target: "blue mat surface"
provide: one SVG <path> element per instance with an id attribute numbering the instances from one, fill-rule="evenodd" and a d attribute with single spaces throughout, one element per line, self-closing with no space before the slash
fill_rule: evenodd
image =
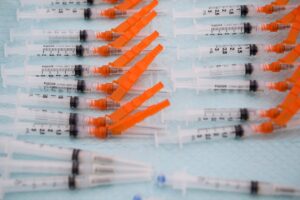
<path id="1" fill-rule="evenodd" d="M 153 140 L 119 140 L 99 141 L 95 139 L 79 140 L 73 140 L 58 138 L 27 138 L 28 140 L 67 147 L 81 148 L 121 156 L 146 162 L 153 165 L 158 173 L 163 172 L 169 173 L 178 170 L 185 170 L 195 175 L 219 177 L 237 179 L 248 179 L 275 182 L 300 187 L 300 132 L 296 132 L 283 133 L 270 137 L 257 137 L 240 141 L 221 141 L 217 142 L 188 144 L 181 148 L 176 145 L 170 145 L 155 147 Z M 183 199 L 179 191 L 159 188 L 152 182 L 147 183 L 102 187 L 77 191 L 63 191 L 28 193 L 12 194 L 7 195 L 5 199 L 10 200 L 71 199 L 75 200 L 86 199 L 92 200 L 107 199 L 121 200 L 130 199 L 137 193 L 147 196 L 154 196 L 172 200 L 182 199 L 195 200 L 201 199 L 205 200 L 264 199 L 290 199 L 288 198 L 255 197 L 247 195 L 201 191 L 189 191 Z M 177 70 L 192 67 L 192 59 L 181 62 L 175 61 L 175 47 L 193 47 L 203 45 L 237 43 L 270 43 L 278 41 L 283 36 L 270 37 L 258 36 L 260 37 L 247 36 L 204 38 L 197 39 L 190 37 L 181 38 L 172 36 L 173 26 L 183 27 L 193 24 L 190 20 L 175 20 L 168 14 L 160 16 L 151 24 L 152 28 L 160 31 L 162 38 L 157 41 L 165 45 L 165 51 L 155 62 Z M 21 66 L 25 58 L 15 57 L 4 58 L 3 44 L 9 43 L 9 32 L 10 28 L 21 30 L 32 27 L 37 28 L 58 28 L 81 29 L 88 28 L 106 30 L 119 24 L 122 20 L 109 21 L 103 20 L 87 22 L 83 20 L 67 21 L 16 21 L 16 10 L 19 6 L 18 0 L 0 0 L 0 63 L 12 66 Z M 170 98 L 172 105 L 170 111 L 182 112 L 186 109 L 206 107 L 252 107 L 257 108 L 275 106 L 280 96 L 265 95 L 251 95 L 235 93 L 212 93 L 206 92 L 198 94 L 191 91 L 178 91 Z M 169 0 L 161 0 L 158 9 L 170 13 L 172 9 L 188 9 L 194 6 L 201 6 L 235 4 L 262 4 L 270 1 L 237 0 L 195 1 L 176 0 L 176 2 Z M 40 59 L 30 59 L 31 63 L 96 63 L 101 65 L 113 59 L 89 58 L 80 59 L 62 58 L 56 59 L 42 58 Z M 258 18 L 236 19 L 227 18 L 199 20 L 198 23 L 235 23 L 243 21 L 249 21 L 256 23 L 271 21 L 273 18 Z M 232 63 L 231 59 L 210 59 L 197 62 L 202 65 L 220 63 Z M 255 62 L 267 62 L 275 59 L 265 57 L 260 60 L 248 60 L 240 58 L 235 59 L 233 63 Z M 16 88 L 5 89 L 1 87 L 0 93 L 15 94 Z M 201 127 L 213 126 L 214 123 L 202 123 L 194 126 Z M 170 132 L 180 124 L 173 123 L 168 125 Z M 169 77 L 161 77 L 169 87 Z M 1 119 L 0 123 L 6 123 L 6 119 Z"/>

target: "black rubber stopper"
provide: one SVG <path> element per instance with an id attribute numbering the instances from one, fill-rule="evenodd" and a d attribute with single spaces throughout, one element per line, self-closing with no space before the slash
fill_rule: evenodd
<path id="1" fill-rule="evenodd" d="M 258 194 L 259 188 L 259 183 L 256 181 L 251 181 L 251 184 L 250 188 L 251 186 L 250 190 L 251 194 L 255 195 Z"/>
<path id="2" fill-rule="evenodd" d="M 89 5 L 93 5 L 94 4 L 94 0 L 87 0 L 87 4 Z"/>
<path id="3" fill-rule="evenodd" d="M 85 10 L 84 8 L 84 18 L 87 20 L 91 18 L 92 12 L 90 8 L 86 8 Z"/>
<path id="4" fill-rule="evenodd" d="M 77 123 L 77 116 L 78 118 L 77 113 L 70 113 L 69 118 L 69 125 L 76 125 Z"/>
<path id="5" fill-rule="evenodd" d="M 86 30 L 80 30 L 79 35 L 80 41 L 84 42 L 88 39 L 87 38 L 88 35 Z"/>
<path id="6" fill-rule="evenodd" d="M 78 77 L 82 77 L 83 73 L 83 69 L 82 65 L 75 65 L 74 72 L 75 70 L 75 76 Z"/>
<path id="7" fill-rule="evenodd" d="M 75 138 L 78 136 L 78 132 L 77 125 L 72 124 L 71 126 L 70 124 L 70 130 L 69 131 L 70 137 Z"/>
<path id="8" fill-rule="evenodd" d="M 77 108 L 79 104 L 79 98 L 76 96 L 71 96 L 70 99 L 70 108 Z"/>
<path id="9" fill-rule="evenodd" d="M 250 47 L 250 56 L 255 56 L 257 54 L 258 50 L 258 49 L 257 45 L 253 44 L 251 44 Z"/>
<path id="10" fill-rule="evenodd" d="M 247 121 L 249 118 L 249 114 L 248 109 L 244 108 L 243 108 L 241 109 L 240 110 L 240 119 L 244 121 Z"/>
<path id="11" fill-rule="evenodd" d="M 69 176 L 68 179 L 68 186 L 70 190 L 75 190 L 76 188 L 76 176 L 72 175 L 73 176 Z"/>
<path id="12" fill-rule="evenodd" d="M 86 87 L 85 81 L 83 80 L 78 80 L 77 83 L 77 90 L 78 92 L 82 92 L 83 93 L 85 91 Z"/>
<path id="13" fill-rule="evenodd" d="M 79 175 L 79 162 L 75 161 L 73 161 L 72 164 L 72 175 Z"/>
<path id="14" fill-rule="evenodd" d="M 241 16 L 243 17 L 248 15 L 249 10 L 247 5 L 242 5 L 241 8 Z"/>
<path id="15" fill-rule="evenodd" d="M 246 65 L 245 63 L 245 74 L 247 75 L 251 75 L 253 72 L 253 65 L 251 63 L 247 63 Z"/>
<path id="16" fill-rule="evenodd" d="M 249 91 L 256 92 L 258 88 L 258 84 L 256 80 L 250 80 L 250 82 Z"/>
<path id="17" fill-rule="evenodd" d="M 79 156 L 80 150 L 78 149 L 73 149 L 71 160 L 75 162 L 79 162 Z"/>
<path id="18" fill-rule="evenodd" d="M 246 34 L 250 34 L 252 31 L 252 25 L 249 23 L 244 23 L 244 33 Z"/>
<path id="19" fill-rule="evenodd" d="M 236 139 L 237 138 L 239 138 L 243 137 L 244 133 L 243 127 L 241 125 L 237 125 L 233 127 L 235 128 Z"/>
<path id="20" fill-rule="evenodd" d="M 76 48 L 76 56 L 81 57 L 83 57 L 84 53 L 84 47 L 81 45 L 77 45 Z"/>

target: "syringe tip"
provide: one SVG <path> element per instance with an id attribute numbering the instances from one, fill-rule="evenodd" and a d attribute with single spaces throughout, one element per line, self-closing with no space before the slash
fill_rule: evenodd
<path id="1" fill-rule="evenodd" d="M 135 195 L 132 200 L 142 200 L 142 199 L 141 195 Z"/>
<path id="2" fill-rule="evenodd" d="M 156 181 L 159 186 L 163 186 L 166 182 L 166 176 L 163 174 L 159 175 L 158 175 L 156 179 Z"/>

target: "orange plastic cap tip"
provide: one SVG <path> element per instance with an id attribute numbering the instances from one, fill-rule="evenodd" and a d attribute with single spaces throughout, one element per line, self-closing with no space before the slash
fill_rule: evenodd
<path id="1" fill-rule="evenodd" d="M 93 72 L 101 75 L 101 76 L 105 77 L 109 76 L 111 72 L 111 68 L 107 65 L 103 65 L 103 66 L 95 68 L 93 71 Z"/>
<path id="2" fill-rule="evenodd" d="M 96 48 L 93 50 L 94 54 L 97 54 L 104 57 L 110 56 L 110 50 L 109 46 L 105 45 L 106 46 L 101 46 L 97 48 Z"/>
<path id="3" fill-rule="evenodd" d="M 100 16 L 107 18 L 112 19 L 116 18 L 118 10 L 117 12 L 117 9 L 113 8 L 108 8 L 110 9 L 106 9 L 102 11 L 101 10 Z"/>
<path id="4" fill-rule="evenodd" d="M 274 62 L 270 64 L 264 66 L 263 70 L 266 71 L 276 72 L 280 72 L 282 70 L 281 65 L 279 62 Z"/>
<path id="5" fill-rule="evenodd" d="M 257 11 L 261 13 L 270 14 L 272 14 L 274 12 L 274 8 L 273 5 L 269 5 L 271 4 L 267 5 L 266 5 L 258 8 Z"/>
<path id="6" fill-rule="evenodd" d="M 280 113 L 279 109 L 275 108 L 273 108 L 271 109 L 265 110 L 260 112 L 260 116 L 263 117 L 271 118 L 272 119 L 278 116 Z"/>
<path id="7" fill-rule="evenodd" d="M 99 109 L 100 110 L 107 110 L 107 99 L 99 99 L 95 100 L 92 100 L 90 103 L 90 107 Z"/>
<path id="8" fill-rule="evenodd" d="M 96 38 L 100 40 L 109 41 L 115 40 L 114 39 L 115 34 L 111 31 L 106 31 L 104 32 L 99 32 L 96 34 Z"/>
<path id="9" fill-rule="evenodd" d="M 272 122 L 267 122 L 263 123 L 259 125 L 255 126 L 254 131 L 258 133 L 266 134 L 270 134 L 271 133 L 275 130 L 274 129 Z"/>
<path id="10" fill-rule="evenodd" d="M 114 83 L 106 83 L 104 84 L 100 84 L 97 88 L 98 91 L 101 91 L 107 94 L 112 94 L 116 89 L 116 87 Z"/>
<path id="11" fill-rule="evenodd" d="M 88 121 L 88 125 L 97 126 L 105 126 L 106 124 L 106 118 L 104 117 L 96 117 L 94 118 L 90 118 Z"/>
<path id="12" fill-rule="evenodd" d="M 282 92 L 287 91 L 289 88 L 289 84 L 287 82 L 283 81 L 279 82 L 275 82 L 269 83 L 268 82 L 267 87 L 272 90 L 276 90 Z"/>
<path id="13" fill-rule="evenodd" d="M 104 126 L 100 127 L 95 127 L 91 128 L 90 133 L 90 135 L 100 139 L 106 139 L 108 136 L 108 129 Z"/>
<path id="14" fill-rule="evenodd" d="M 112 4 L 115 4 L 120 2 L 120 0 L 103 0 L 104 2 Z"/>
<path id="15" fill-rule="evenodd" d="M 285 45 L 281 43 L 271 46 L 268 46 L 266 50 L 269 52 L 280 53 L 286 52 L 285 51 Z"/>
<path id="16" fill-rule="evenodd" d="M 261 27 L 262 30 L 264 31 L 277 32 L 279 30 L 279 26 L 278 23 L 274 22 L 267 24 L 263 24 Z"/>

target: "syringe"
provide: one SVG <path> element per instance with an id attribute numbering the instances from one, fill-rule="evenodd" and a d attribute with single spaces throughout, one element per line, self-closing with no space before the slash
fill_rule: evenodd
<path id="1" fill-rule="evenodd" d="M 239 121 L 245 122 L 252 121 L 260 121 L 264 120 L 268 118 L 273 118 L 280 114 L 280 109 L 275 108 L 267 109 L 242 108 L 203 108 L 201 109 L 197 109 L 187 110 L 183 112 L 177 113 L 167 113 L 163 115 L 162 120 L 165 121 L 179 121 L 187 123 L 198 122 L 204 122 L 208 121 L 213 122 L 226 121 L 230 122 Z"/>
<path id="2" fill-rule="evenodd" d="M 284 5 L 271 5 L 266 7 L 262 6 L 250 5 L 231 5 L 227 6 L 214 6 L 206 8 L 195 8 L 185 11 L 173 11 L 173 18 L 176 19 L 180 18 L 195 19 L 205 18 L 212 17 L 245 17 L 260 16 L 264 16 L 267 14 L 272 14 L 285 12 L 285 11 L 294 9 L 297 6 L 293 5 L 286 6 Z"/>
<path id="3" fill-rule="evenodd" d="M 8 117 L 19 121 L 34 122 L 46 124 L 53 124 L 68 125 L 91 126 L 104 126 L 107 122 L 106 118 L 104 117 L 98 117 L 85 115 L 80 113 L 70 112 L 65 112 L 55 111 L 43 109 L 37 109 L 21 107 L 18 107 L 14 109 L 10 108 L 1 108 L 1 111 L 0 115 L 4 117 Z"/>
<path id="4" fill-rule="evenodd" d="M 45 110 L 37 110 L 21 108 L 17 108 L 17 114 L 24 114 L 23 116 L 18 118 L 19 119 L 13 118 L 17 121 L 37 122 L 43 124 L 15 124 L 18 129 L 14 130 L 4 125 L 3 130 L 8 128 L 8 131 L 16 131 L 20 134 L 34 134 L 39 133 L 42 135 L 46 134 L 51 135 L 58 135 L 69 136 L 73 138 L 80 137 L 95 137 L 101 139 L 105 139 L 109 137 L 118 137 L 124 134 L 130 135 L 134 137 L 139 136 L 151 136 L 165 132 L 160 131 L 161 127 L 158 127 L 146 125 L 141 125 L 141 129 L 129 129 L 131 128 L 145 119 L 159 112 L 169 106 L 171 104 L 167 99 L 142 110 L 130 115 L 129 114 L 134 111 L 135 106 L 132 110 L 132 103 L 128 104 L 109 115 L 98 117 L 93 117 L 75 113 L 49 112 Z M 11 109 L 2 109 L 5 113 L 0 115 L 12 117 L 15 112 L 11 112 Z M 48 124 L 60 124 L 66 126 L 52 126 Z"/>
<path id="5" fill-rule="evenodd" d="M 58 5 L 62 6 L 67 5 L 93 5 L 110 4 L 115 4 L 123 2 L 124 0 L 42 0 L 44 1 L 36 0 L 20 0 L 20 4 L 23 6 L 32 5 L 52 5 Z M 126 0 L 127 1 L 129 0 Z"/>
<path id="6" fill-rule="evenodd" d="M 25 32 L 19 32 L 11 29 L 10 36 L 11 40 L 22 39 L 28 41 L 45 41 L 56 42 L 63 41 L 61 42 L 74 41 L 88 42 L 95 41 L 113 41 L 123 36 L 129 37 L 135 36 L 153 20 L 157 13 L 154 11 L 150 13 L 151 9 L 152 9 L 158 4 L 157 1 L 152 1 L 152 2 L 141 9 L 141 10 L 134 14 L 117 27 L 107 31 L 83 30 L 55 30 L 33 29 Z"/>
<path id="7" fill-rule="evenodd" d="M 160 35 L 156 31 L 151 34 L 143 39 L 137 44 L 132 47 L 127 51 L 112 62 L 102 66 L 94 66 L 78 64 L 74 65 L 27 65 L 26 63 L 24 69 L 14 68 L 16 69 L 7 68 L 2 65 L 1 70 L 2 77 L 23 75 L 27 76 L 48 77 L 80 77 L 101 76 L 105 77 L 109 76 L 128 72 L 130 69 L 126 66 L 134 59 L 146 48 Z M 149 69 L 149 71 L 153 71 L 160 70 L 159 66 Z"/>
<path id="8" fill-rule="evenodd" d="M 281 54 L 292 50 L 297 46 L 293 45 L 289 45 L 281 44 L 282 43 L 274 45 L 252 44 L 236 44 L 222 45 L 218 45 L 203 47 L 203 46 L 196 48 L 177 49 L 177 59 L 179 60 L 191 58 L 196 58 L 200 60 L 205 58 L 214 57 L 247 57 L 266 56 L 270 56 L 271 53 L 274 53 Z"/>
<path id="9" fill-rule="evenodd" d="M 186 143 L 203 142 L 215 141 L 220 140 L 228 140 L 246 138 L 258 135 L 262 135 L 285 131 L 285 132 L 293 130 L 299 130 L 300 126 L 299 115 L 296 118 L 290 121 L 287 125 L 283 126 L 279 126 L 275 124 L 267 122 L 262 123 L 248 124 L 240 124 L 229 126 L 216 127 L 210 128 L 188 129 L 180 129 L 177 134 L 161 135 L 157 135 L 156 140 L 156 145 L 163 144 L 179 144 L 181 148 L 181 146 Z"/>
<path id="10" fill-rule="evenodd" d="M 14 119 L 22 121 L 26 121 L 37 122 L 47 124 L 77 125 L 80 126 L 106 126 L 122 119 L 139 107 L 161 90 L 163 88 L 163 84 L 160 81 L 159 83 L 148 89 L 141 94 L 130 101 L 121 106 L 117 110 L 110 114 L 99 117 L 88 116 L 81 114 L 73 112 L 74 113 L 52 111 L 43 109 L 44 110 L 31 108 L 17 107 L 15 109 L 7 108 L 1 108 L 2 112 L 0 114 L 1 116 L 5 116 Z M 72 104 L 73 108 L 78 103 L 76 98 L 70 98 L 68 103 L 64 104 Z M 101 102 L 93 102 L 94 106 L 99 106 L 100 108 Z M 97 130 L 91 129 L 92 132 Z M 84 131 L 86 132 L 90 133 L 90 131 Z M 17 118 L 14 117 L 17 116 Z"/>
<path id="11" fill-rule="evenodd" d="M 37 44 L 26 44 L 28 45 L 17 47 L 10 47 L 6 45 L 5 46 L 5 56 L 17 55 L 28 56 L 35 56 L 42 57 L 49 56 L 53 57 L 70 56 L 84 57 L 89 56 L 102 56 L 100 57 L 115 56 L 120 55 L 126 52 L 129 49 L 123 48 L 116 48 L 108 46 L 103 46 L 99 47 L 88 45 L 64 45 L 58 44 L 60 45 L 50 44 L 41 45 Z"/>
<path id="12" fill-rule="evenodd" d="M 124 47 L 131 39 L 135 37 L 138 32 L 142 29 L 142 26 L 138 28 L 134 27 L 123 35 L 115 40 L 106 45 L 99 46 L 89 45 L 84 45 L 56 44 L 28 44 L 24 46 L 16 47 L 10 47 L 6 45 L 4 47 L 4 51 L 5 56 L 15 55 L 32 56 L 44 57 L 45 56 L 59 56 L 57 57 L 66 56 L 75 56 L 79 57 L 94 56 L 99 56 L 104 57 L 120 55 L 125 53 L 125 52 L 130 50 L 130 48 L 126 48 Z M 152 20 L 156 16 L 156 12 L 154 11 L 146 16 L 147 20 Z M 155 31 L 148 37 L 154 37 L 159 35 L 157 31 Z M 143 24 L 136 24 L 138 25 L 144 25 Z"/>
<path id="13" fill-rule="evenodd" d="M 80 18 L 88 20 L 93 19 L 108 19 L 123 18 L 132 15 L 138 11 L 131 9 L 138 4 L 142 0 L 127 0 L 122 3 L 111 8 L 106 9 L 92 8 L 38 8 L 34 10 L 27 11 L 23 11 L 17 10 L 17 20 L 24 19 L 34 19 L 38 20 L 43 19 L 80 19 Z"/>
<path id="14" fill-rule="evenodd" d="M 115 175 L 97 175 L 75 176 L 60 176 L 48 177 L 28 178 L 4 179 L 1 183 L 4 193 L 27 192 L 45 191 L 58 190 L 71 190 L 97 187 L 110 185 L 146 182 L 151 180 L 151 173 L 131 173 L 133 174 Z"/>
<path id="15" fill-rule="evenodd" d="M 18 92 L 15 98 L 10 95 L 1 95 L 0 103 L 5 104 L 12 104 L 18 106 L 16 107 L 22 106 L 26 106 L 43 107 L 47 106 L 47 108 L 70 108 L 74 110 L 89 109 L 104 111 L 113 110 L 120 108 L 124 103 L 116 102 L 112 100 L 107 97 L 98 99 L 81 97 L 82 96 L 68 96 L 52 94 L 27 93 L 26 93 Z"/>
<path id="16" fill-rule="evenodd" d="M 189 80 L 175 79 L 174 88 L 176 89 L 180 88 L 193 89 L 199 91 L 205 90 L 222 91 L 238 91 L 263 92 L 272 91 L 285 92 L 293 88 L 294 86 L 299 84 L 300 72 L 300 68 L 298 67 L 291 76 L 282 81 L 276 82 L 263 82 L 255 80 L 222 80 L 218 79 L 218 80 L 211 81 L 207 79 L 201 79 L 197 77 L 190 77 Z"/>
<path id="17" fill-rule="evenodd" d="M 249 35 L 271 31 L 269 32 L 278 32 L 279 30 L 283 30 L 291 28 L 292 24 L 276 24 L 268 25 L 270 24 L 255 25 L 248 22 L 247 23 L 231 24 L 222 24 L 202 25 L 194 24 L 193 26 L 184 28 L 175 28 L 174 31 L 174 35 L 175 37 L 183 35 L 200 36 L 213 36 L 244 35 Z"/>
<path id="18" fill-rule="evenodd" d="M 58 78 L 58 77 L 67 78 L 71 78 L 94 77 L 104 77 L 121 75 L 129 71 L 132 67 L 113 67 L 109 65 L 98 66 L 78 64 L 79 65 L 56 65 L 50 64 L 48 65 L 25 65 L 23 68 L 17 67 L 12 68 L 4 65 L 1 66 L 1 72 L 2 76 L 13 76 L 36 77 L 49 77 L 49 78 L 53 77 Z M 167 73 L 168 69 L 165 67 L 159 67 L 158 64 L 153 64 L 144 73 L 144 75 L 154 75 L 158 73 Z"/>
<path id="19" fill-rule="evenodd" d="M 186 79 L 207 78 L 216 78 L 223 77 L 240 76 L 244 76 L 248 77 L 253 76 L 261 76 L 270 74 L 274 73 L 278 73 L 283 71 L 290 72 L 298 67 L 300 63 L 288 64 L 277 62 L 272 62 L 274 63 L 266 64 L 247 63 L 243 64 L 223 64 L 208 66 L 201 66 L 193 65 L 193 68 L 190 70 L 184 69 L 186 70 L 171 71 L 171 75 L 173 79 Z"/>
<path id="20" fill-rule="evenodd" d="M 138 91 L 142 91 L 139 88 L 135 89 L 131 89 L 136 82 L 137 82 L 139 78 L 148 67 L 162 50 L 164 48 L 160 45 L 158 45 L 133 66 L 130 70 L 116 80 L 110 83 L 98 82 L 86 80 L 67 80 L 51 78 L 33 77 L 26 77 L 23 79 L 19 79 L 6 77 L 2 77 L 4 86 L 16 86 L 22 88 L 32 89 L 47 90 L 57 91 L 74 92 L 84 93 L 93 92 L 99 92 L 107 94 L 112 94 L 112 99 L 116 101 L 117 100 L 121 100 L 124 96 L 130 89 L 131 92 Z M 122 89 L 122 92 L 119 91 Z M 126 86 L 123 85 L 126 84 Z"/>
<path id="21" fill-rule="evenodd" d="M 164 126 L 154 126 L 146 124 L 145 123 L 137 125 L 137 127 L 131 128 L 128 130 L 122 132 L 122 135 L 116 136 L 115 135 L 99 136 L 102 134 L 102 130 L 89 125 L 65 125 L 53 124 L 35 123 L 15 121 L 16 122 L 2 124 L 0 125 L 1 129 L 0 133 L 4 133 L 7 135 L 12 135 L 18 137 L 27 136 L 50 137 L 54 137 L 76 139 L 81 139 L 92 138 L 96 137 L 99 139 L 118 138 L 127 139 L 151 139 L 158 135 L 165 134 Z"/>
<path id="22" fill-rule="evenodd" d="M 100 111 L 114 110 L 118 109 L 124 105 L 126 105 L 125 102 L 117 102 L 109 98 L 109 97 L 97 99 L 93 98 L 87 98 L 79 96 L 69 96 L 50 94 L 45 94 L 27 93 L 17 92 L 16 98 L 9 95 L 0 95 L 0 103 L 5 104 L 13 104 L 17 107 L 24 106 L 42 107 L 47 106 L 47 108 L 70 108 L 74 110 L 89 109 L 102 110 Z M 134 99 L 143 97 L 147 93 L 147 99 L 151 98 L 154 94 L 165 86 L 160 82 L 150 88 Z M 129 101 L 132 102 L 133 100 Z"/>
<path id="23" fill-rule="evenodd" d="M 5 158 L 0 158 L 0 170 L 3 174 L 26 173 L 34 174 L 35 173 L 41 174 L 62 175 L 92 175 L 90 174 L 99 175 L 119 174 L 136 173 L 151 172 L 152 169 L 143 168 L 131 166 L 126 166 L 114 164 L 105 165 L 96 163 L 85 163 L 81 164 L 77 162 L 55 161 L 46 161 L 24 160 Z"/>
<path id="24" fill-rule="evenodd" d="M 235 180 L 219 178 L 199 176 L 194 176 L 189 174 L 185 172 L 176 172 L 171 175 L 167 175 L 163 174 L 158 176 L 156 180 L 159 186 L 168 186 L 174 188 L 172 189 L 181 190 L 185 194 L 187 189 L 195 189 L 224 192 L 231 192 L 244 193 L 253 195 L 284 196 L 289 196 L 296 197 L 300 196 L 300 188 L 288 186 L 280 185 L 268 182 L 255 181 L 239 180 Z"/>
<path id="25" fill-rule="evenodd" d="M 235 92 L 233 91 L 240 92 L 249 92 L 253 93 L 262 92 L 269 92 L 274 91 L 281 92 L 285 92 L 289 90 L 293 87 L 293 83 L 287 82 L 289 81 L 275 82 L 268 82 L 253 80 L 227 80 L 225 79 L 221 80 L 219 79 L 212 81 L 208 79 L 196 79 L 196 81 L 194 82 L 181 81 L 177 80 L 174 84 L 174 88 L 175 90 L 182 89 L 187 89 L 194 90 L 198 92 L 207 91 L 221 91 L 223 92 L 228 91 Z"/>
<path id="26" fill-rule="evenodd" d="M 126 159 L 117 157 L 89 151 L 78 149 L 65 148 L 53 146 L 34 143 L 27 142 L 9 138 L 5 137 L 1 137 L 0 142 L 0 148 L 4 150 L 4 152 L 9 156 L 18 154 L 36 156 L 42 158 L 51 158 L 56 160 L 65 161 L 69 161 L 76 162 L 82 164 L 90 164 L 97 163 L 103 165 L 122 165 L 130 167 L 151 168 L 151 166 L 141 162 Z"/>

